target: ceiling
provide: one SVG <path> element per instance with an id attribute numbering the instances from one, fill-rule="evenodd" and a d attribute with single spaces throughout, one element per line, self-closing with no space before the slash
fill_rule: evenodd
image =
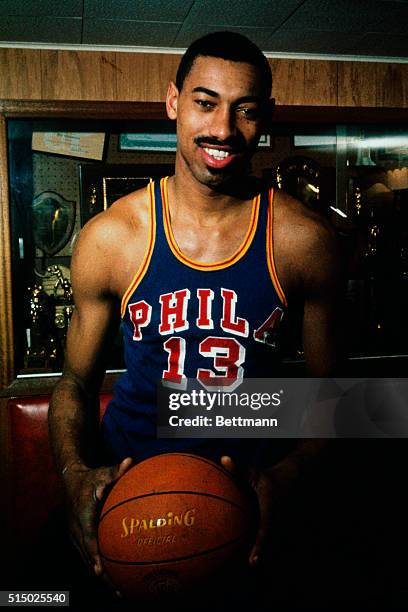
<path id="1" fill-rule="evenodd" d="M 370 58 L 408 61 L 408 0 L 177 0 L 173 2 L 156 0 L 0 0 L 0 39 L 2 46 L 70 46 L 88 48 L 112 47 L 116 49 L 133 47 L 177 50 L 186 48 L 192 40 L 210 31 L 230 29 L 246 34 L 268 54 L 290 56 L 297 54 L 332 56 L 351 56 L 356 59 Z"/>

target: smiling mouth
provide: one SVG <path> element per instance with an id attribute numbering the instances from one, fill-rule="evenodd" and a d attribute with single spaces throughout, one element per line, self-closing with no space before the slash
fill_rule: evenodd
<path id="1" fill-rule="evenodd" d="M 227 158 L 231 155 L 231 152 L 225 150 L 215 149 L 207 147 L 203 147 L 205 152 L 212 157 L 217 160 L 223 160 Z"/>

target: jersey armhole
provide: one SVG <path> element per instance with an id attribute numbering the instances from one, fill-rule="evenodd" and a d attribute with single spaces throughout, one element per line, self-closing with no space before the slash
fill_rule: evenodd
<path id="1" fill-rule="evenodd" d="M 273 204 L 275 189 L 270 189 L 268 193 L 268 210 L 267 219 L 266 242 L 267 262 L 270 275 L 273 285 L 282 304 L 286 307 L 288 306 L 286 297 L 277 275 L 274 257 L 273 240 Z"/>
<path id="2" fill-rule="evenodd" d="M 156 212 L 154 192 L 154 183 L 152 180 L 147 186 L 149 213 L 149 237 L 145 253 L 142 262 L 122 298 L 121 305 L 121 317 L 124 317 L 129 299 L 140 283 L 145 275 L 149 266 L 153 251 L 155 242 L 156 230 Z"/>

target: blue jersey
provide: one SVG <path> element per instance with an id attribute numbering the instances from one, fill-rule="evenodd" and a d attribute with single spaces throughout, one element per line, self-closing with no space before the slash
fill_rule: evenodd
<path id="1" fill-rule="evenodd" d="M 150 213 L 149 243 L 143 260 L 122 300 L 122 313 L 126 370 L 115 385 L 114 396 L 107 409 L 102 424 L 104 438 L 116 461 L 131 455 L 137 461 L 162 452 L 192 450 L 211 456 L 217 452 L 213 447 L 218 446 L 227 455 L 228 447 L 219 440 L 207 443 L 213 450 L 206 452 L 206 442 L 196 439 L 178 440 L 156 439 L 157 384 L 160 380 L 173 387 L 183 389 L 188 378 L 197 379 L 204 388 L 222 387 L 228 391 L 237 388 L 244 377 L 266 377 L 277 376 L 275 355 L 268 345 L 271 333 L 282 317 L 286 300 L 276 274 L 273 253 L 273 189 L 253 198 L 250 223 L 241 245 L 236 252 L 225 260 L 212 263 L 196 262 L 181 252 L 172 232 L 167 193 L 167 177 L 148 186 Z M 237 440 L 228 440 L 228 446 L 237 446 Z"/>

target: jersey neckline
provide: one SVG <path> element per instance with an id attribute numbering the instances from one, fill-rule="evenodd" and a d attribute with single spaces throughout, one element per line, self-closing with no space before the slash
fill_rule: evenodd
<path id="1" fill-rule="evenodd" d="M 232 256 L 213 263 L 198 262 L 187 256 L 180 249 L 174 237 L 171 225 L 168 197 L 168 176 L 160 180 L 160 186 L 162 199 L 163 223 L 166 237 L 168 245 L 175 257 L 180 261 L 187 266 L 198 270 L 207 271 L 214 271 L 229 267 L 241 259 L 248 250 L 252 243 L 258 223 L 259 211 L 261 195 L 259 194 L 253 198 L 251 216 L 247 231 L 241 244 Z"/>

